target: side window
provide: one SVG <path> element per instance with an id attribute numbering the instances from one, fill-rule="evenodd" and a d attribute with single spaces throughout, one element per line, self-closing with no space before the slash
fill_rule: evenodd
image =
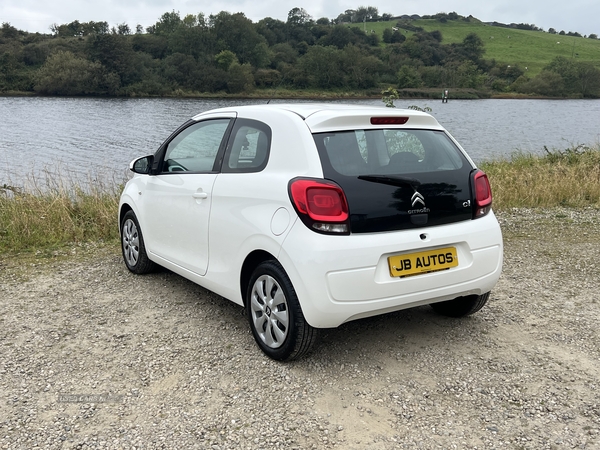
<path id="1" fill-rule="evenodd" d="M 216 119 L 196 123 L 186 128 L 182 131 L 168 144 L 164 160 L 162 172 L 209 172 L 213 171 L 218 152 L 228 127 L 230 123 L 230 119 Z"/>
<path id="2" fill-rule="evenodd" d="M 235 123 L 232 132 L 226 151 L 222 171 L 232 173 L 257 172 L 263 170 L 267 163 L 270 150 L 271 136 L 271 130 L 269 126 L 261 122 L 247 119 L 238 119 Z"/>

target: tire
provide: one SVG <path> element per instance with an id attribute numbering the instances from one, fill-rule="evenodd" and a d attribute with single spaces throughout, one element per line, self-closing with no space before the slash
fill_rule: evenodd
<path id="1" fill-rule="evenodd" d="M 273 260 L 269 260 L 262 263 L 255 269 L 248 283 L 246 297 L 246 307 L 251 330 L 259 347 L 266 355 L 275 360 L 284 361 L 290 361 L 298 358 L 308 353 L 314 345 L 317 335 L 317 330 L 309 325 L 304 317 L 294 289 L 289 278 L 279 263 Z"/>
<path id="2" fill-rule="evenodd" d="M 135 274 L 144 274 L 152 272 L 156 267 L 155 263 L 148 259 L 143 237 L 139 223 L 133 211 L 128 211 L 124 216 L 122 220 L 120 229 L 121 233 L 121 244 L 123 259 L 128 269 Z"/>
<path id="3" fill-rule="evenodd" d="M 490 292 L 480 295 L 475 295 L 460 297 L 452 300 L 436 303 L 430 305 L 436 313 L 451 317 L 464 317 L 475 313 L 485 306 L 490 296 Z"/>

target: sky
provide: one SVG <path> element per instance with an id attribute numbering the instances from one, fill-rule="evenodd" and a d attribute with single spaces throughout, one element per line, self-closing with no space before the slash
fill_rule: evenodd
<path id="1" fill-rule="evenodd" d="M 349 9 L 356 9 L 361 6 L 372 6 L 378 9 L 379 14 L 388 13 L 394 16 L 406 14 L 426 15 L 441 12 L 455 12 L 464 16 L 471 15 L 484 22 L 521 23 L 533 24 L 545 30 L 553 27 L 556 31 L 577 32 L 583 35 L 595 34 L 600 35 L 600 1 L 595 0 L 449 0 L 238 0 L 27 0 L 0 0 L 0 23 L 7 22 L 18 29 L 30 32 L 50 33 L 51 24 L 66 24 L 76 20 L 80 22 L 105 21 L 112 27 L 126 22 L 133 31 L 139 23 L 145 28 L 157 22 L 164 12 L 178 11 L 182 18 L 188 14 L 203 13 L 207 16 L 224 11 L 235 13 L 241 12 L 255 23 L 266 17 L 287 21 L 288 12 L 295 7 L 303 8 L 314 20 L 324 17 L 332 19 Z"/>

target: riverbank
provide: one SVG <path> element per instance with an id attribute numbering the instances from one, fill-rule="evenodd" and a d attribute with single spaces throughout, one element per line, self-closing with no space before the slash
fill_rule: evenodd
<path id="1" fill-rule="evenodd" d="M 74 185 L 58 177 L 51 185 L 27 190 L 9 185 L 0 186 L 0 252 L 7 254 L 37 253 L 49 256 L 57 252 L 62 253 L 67 246 L 99 242 L 118 242 L 119 237 L 116 222 L 119 199 L 123 184 L 114 180 L 109 184 L 92 178 L 85 183 Z M 514 208 L 547 208 L 566 207 L 574 209 L 594 208 L 600 210 L 600 144 L 593 147 L 583 145 L 556 151 L 547 150 L 544 156 L 518 153 L 509 158 L 492 160 L 479 165 L 488 174 L 494 195 L 494 210 L 499 211 L 509 211 Z"/>
<path id="2" fill-rule="evenodd" d="M 382 89 L 372 89 L 364 91 L 352 91 L 348 90 L 336 91 L 297 90 L 275 88 L 273 89 L 257 89 L 249 93 L 230 94 L 225 92 L 211 93 L 194 92 L 178 90 L 169 95 L 156 96 L 146 95 L 133 95 L 113 97 L 105 96 L 50 96 L 37 94 L 33 92 L 9 91 L 0 93 L 0 97 L 62 98 L 171 98 L 194 99 L 234 99 L 247 100 L 251 99 L 294 100 L 349 100 L 382 99 Z M 581 97 L 559 97 L 523 94 L 512 92 L 495 92 L 482 90 L 461 88 L 448 89 L 448 99 L 453 100 L 502 99 L 529 99 L 566 100 L 581 99 Z M 399 99 L 404 100 L 412 99 L 419 100 L 437 100 L 441 101 L 443 90 L 436 88 L 420 88 L 416 89 L 398 89 Z"/>

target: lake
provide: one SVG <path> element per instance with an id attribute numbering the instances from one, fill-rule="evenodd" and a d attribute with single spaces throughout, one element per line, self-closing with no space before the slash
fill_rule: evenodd
<path id="1" fill-rule="evenodd" d="M 147 99 L 45 98 L 0 97 L 0 184 L 23 185 L 33 177 L 43 181 L 46 172 L 105 179 L 123 179 L 129 162 L 136 157 L 153 153 L 169 134 L 187 119 L 200 112 L 227 105 L 265 103 L 265 100 Z M 600 142 L 600 100 L 452 100 L 444 104 L 440 101 L 409 99 L 396 101 L 397 108 L 412 105 L 431 107 L 433 115 L 461 144 L 476 162 L 509 155 L 517 151 L 543 155 L 544 147 L 561 150 L 577 144 L 591 145 Z M 380 100 L 356 100 L 351 103 L 369 105 L 384 105 Z M 278 103 L 287 101 L 273 100 Z"/>

